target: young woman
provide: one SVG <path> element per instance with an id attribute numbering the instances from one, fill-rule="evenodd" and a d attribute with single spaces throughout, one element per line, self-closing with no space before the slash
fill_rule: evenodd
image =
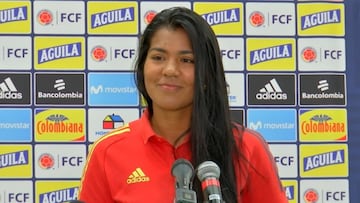
<path id="1" fill-rule="evenodd" d="M 224 201 L 228 203 L 282 203 L 288 202 L 279 180 L 275 163 L 266 143 L 259 134 L 231 121 L 230 116 L 225 77 L 221 56 L 216 36 L 211 28 L 203 18 L 189 9 L 176 7 L 164 10 L 157 14 L 145 30 L 141 38 L 138 56 L 135 69 L 137 87 L 147 102 L 147 107 L 140 119 L 134 121 L 104 136 L 94 144 L 88 158 L 82 179 L 79 194 L 79 199 L 87 203 L 108 203 L 112 202 L 131 203 L 173 203 L 175 196 L 175 179 L 170 172 L 174 161 L 181 158 L 190 161 L 195 168 L 205 161 L 214 161 L 220 168 L 220 181 L 221 191 Z M 193 183 L 193 188 L 197 195 L 197 202 L 204 202 L 200 182 L 196 177 Z"/>

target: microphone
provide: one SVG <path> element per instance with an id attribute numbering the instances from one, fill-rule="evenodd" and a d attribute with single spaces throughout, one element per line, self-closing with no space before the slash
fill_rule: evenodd
<path id="1" fill-rule="evenodd" d="M 192 179 L 194 176 L 194 169 L 191 163 L 185 159 L 177 159 L 173 164 L 171 171 L 172 175 L 176 178 L 175 189 L 176 187 L 175 201 L 173 202 L 178 203 L 196 203 L 197 201 L 196 193 L 192 189 Z"/>
<path id="2" fill-rule="evenodd" d="M 219 180 L 220 174 L 220 169 L 217 164 L 212 161 L 205 161 L 198 166 L 197 171 L 197 176 L 201 183 L 201 185 L 204 197 L 204 203 L 224 203 L 223 199 L 222 198 L 221 189 Z"/>

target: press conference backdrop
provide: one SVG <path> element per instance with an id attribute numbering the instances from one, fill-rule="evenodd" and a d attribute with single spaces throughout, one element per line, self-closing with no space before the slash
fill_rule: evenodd
<path id="1" fill-rule="evenodd" d="M 359 202 L 360 164 L 358 163 L 360 138 L 359 121 L 359 48 L 358 31 L 360 7 L 357 0 L 310 1 L 306 0 L 256 1 L 81 1 L 10 1 L 0 1 L 0 196 L 0 203 L 21 202 L 53 203 L 75 200 L 82 171 L 91 144 L 108 132 L 132 120 L 139 118 L 143 104 L 134 83 L 132 70 L 140 34 L 156 13 L 165 8 L 175 6 L 189 7 L 204 17 L 214 30 L 218 38 L 224 62 L 231 110 L 233 118 L 247 126 L 260 132 L 269 143 L 290 203 L 300 202 L 307 203 L 335 203 Z"/>

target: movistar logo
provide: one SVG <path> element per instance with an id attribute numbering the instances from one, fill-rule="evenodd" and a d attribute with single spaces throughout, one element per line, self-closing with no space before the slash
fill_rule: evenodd
<path id="1" fill-rule="evenodd" d="M 10 22 L 18 21 L 27 20 L 27 6 L 22 6 L 24 7 L 20 7 L 12 8 L 8 9 L 0 10 L 0 24 Z"/>
<path id="2" fill-rule="evenodd" d="M 95 28 L 106 25 L 116 23 L 123 22 L 134 21 L 135 20 L 134 7 L 130 7 L 128 8 L 124 8 L 116 10 L 112 10 L 104 12 L 93 14 L 91 16 L 91 28 Z"/>
<path id="3" fill-rule="evenodd" d="M 322 167 L 331 165 L 340 164 L 344 163 L 345 157 L 344 153 L 345 154 L 344 150 L 339 150 L 335 151 L 331 151 L 326 153 L 313 155 L 313 156 L 304 157 L 303 159 L 304 163 L 304 167 L 303 170 L 306 171 L 312 170 L 315 169 Z"/>
<path id="4" fill-rule="evenodd" d="M 220 11 L 210 13 L 202 14 L 202 16 L 210 25 L 214 25 L 227 23 L 238 22 L 240 21 L 240 9 L 238 8 L 233 8 L 235 9 L 231 9 Z"/>
<path id="5" fill-rule="evenodd" d="M 340 9 L 335 9 L 337 10 L 332 10 L 321 12 L 315 13 L 301 17 L 301 29 L 304 30 L 317 26 L 334 23 L 340 23 L 341 21 Z"/>
<path id="6" fill-rule="evenodd" d="M 79 42 L 77 43 L 67 44 L 59 46 L 56 46 L 38 50 L 38 64 L 39 64 L 55 60 L 60 59 L 72 57 L 76 57 L 81 56 L 81 43 Z"/>
<path id="7" fill-rule="evenodd" d="M 253 65 L 259 63 L 268 61 L 276 59 L 287 58 L 291 58 L 292 56 L 292 44 L 284 44 L 282 45 L 274 46 L 256 50 L 250 51 L 250 64 Z"/>

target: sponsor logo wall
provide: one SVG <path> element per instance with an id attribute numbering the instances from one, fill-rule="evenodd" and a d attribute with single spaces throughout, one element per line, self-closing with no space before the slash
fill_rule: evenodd
<path id="1" fill-rule="evenodd" d="M 78 192 L 79 182 L 88 150 L 92 143 L 108 132 L 140 117 L 143 103 L 134 83 L 132 70 L 136 55 L 139 36 L 145 27 L 160 10 L 174 6 L 182 6 L 190 8 L 201 14 L 213 28 L 218 37 L 224 62 L 232 117 L 248 127 L 260 132 L 269 143 L 290 203 L 350 203 L 349 184 L 349 173 L 346 68 L 345 0 L 314 1 L 306 0 L 290 0 L 266 1 L 262 0 L 214 1 L 71 1 L 5 0 L 0 2 L 0 189 L 0 203 L 16 202 L 31 203 L 53 203 L 75 200 Z"/>

